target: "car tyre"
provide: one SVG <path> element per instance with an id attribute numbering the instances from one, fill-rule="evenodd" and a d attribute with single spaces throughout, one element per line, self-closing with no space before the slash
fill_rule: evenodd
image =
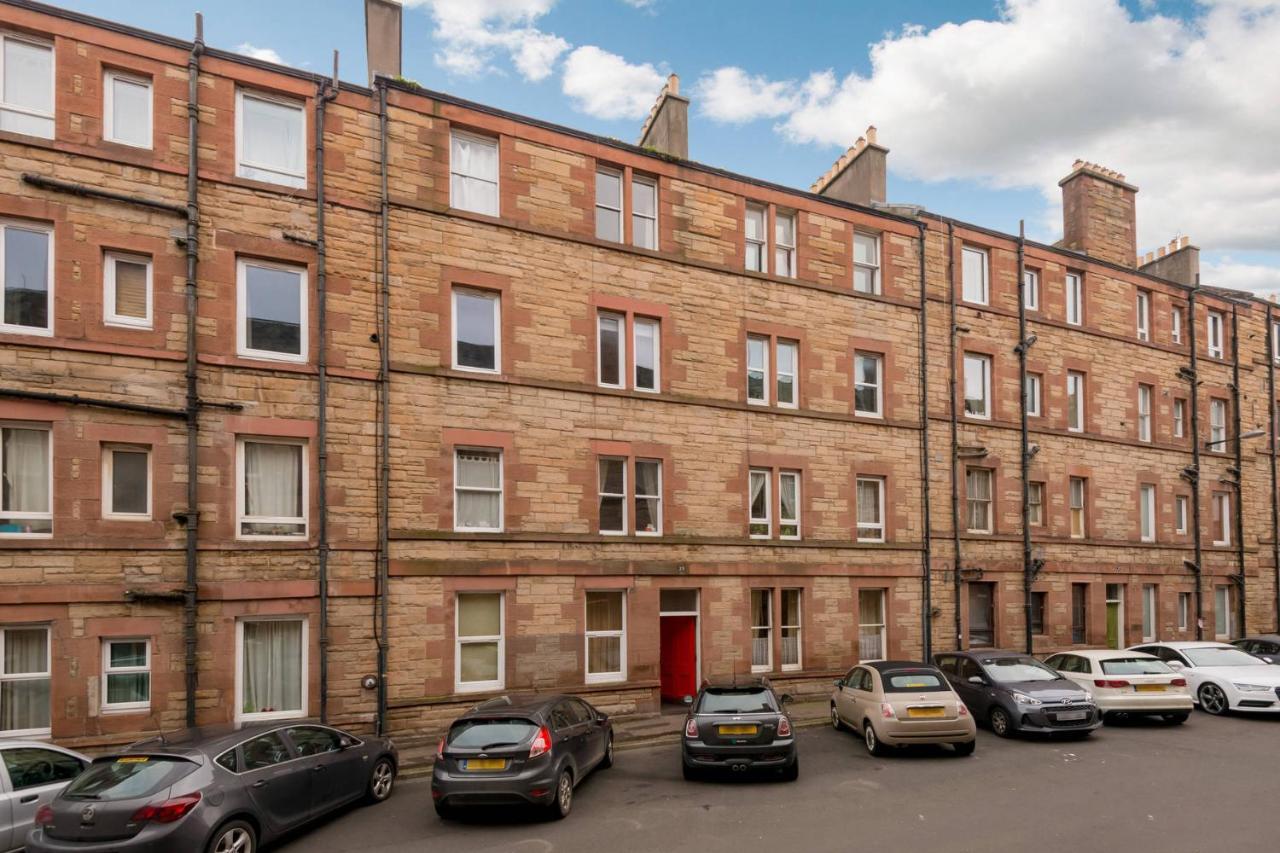
<path id="1" fill-rule="evenodd" d="M 251 824 L 243 820 L 232 820 L 220 826 L 216 829 L 206 847 L 206 853 L 254 853 L 257 849 L 257 839 L 256 832 Z"/>
<path id="2" fill-rule="evenodd" d="M 989 721 L 992 732 L 999 737 L 1006 738 L 1012 736 L 1013 732 L 1013 723 L 1007 711 L 1000 707 L 996 707 L 990 712 Z"/>
<path id="3" fill-rule="evenodd" d="M 1169 713 L 1162 715 L 1162 719 L 1167 723 L 1171 725 L 1180 725 L 1186 722 L 1190 715 L 1186 712 L 1180 712 L 1176 713 Z"/>
<path id="4" fill-rule="evenodd" d="M 437 801 L 434 805 L 437 816 L 442 820 L 453 820 L 456 816 L 456 810 L 451 806 L 441 801 Z"/>
<path id="5" fill-rule="evenodd" d="M 865 720 L 863 726 L 863 735 L 864 743 L 869 753 L 874 756 L 882 756 L 886 754 L 887 748 L 880 741 L 870 720 Z"/>
<path id="6" fill-rule="evenodd" d="M 558 776 L 553 800 L 548 807 L 548 815 L 553 820 L 561 820 L 569 816 L 573 807 L 574 786 L 573 775 L 569 769 L 563 769 Z"/>
<path id="7" fill-rule="evenodd" d="M 965 757 L 970 756 L 974 753 L 976 746 L 976 740 L 972 741 L 956 743 L 952 745 L 955 756 Z"/>
<path id="8" fill-rule="evenodd" d="M 699 781 L 702 777 L 702 771 L 698 768 L 692 766 L 687 763 L 682 763 L 682 772 L 683 778 L 687 781 Z"/>
<path id="9" fill-rule="evenodd" d="M 799 776 L 799 761 L 798 756 L 793 759 L 791 763 L 782 769 L 781 774 L 782 780 L 786 782 L 793 782 L 798 780 Z"/>
<path id="10" fill-rule="evenodd" d="M 1201 709 L 1214 716 L 1220 716 L 1226 714 L 1229 709 L 1229 701 L 1224 691 L 1217 684 L 1207 683 L 1200 687 L 1198 694 L 1199 702 Z"/>
<path id="11" fill-rule="evenodd" d="M 388 757 L 383 757 L 376 762 L 371 772 L 365 798 L 368 803 L 374 804 L 383 802 L 391 796 L 394 788 L 396 777 L 396 769 L 394 763 Z"/>
<path id="12" fill-rule="evenodd" d="M 597 766 L 601 769 L 610 769 L 614 764 L 614 738 L 612 732 L 607 736 L 604 754 Z"/>
<path id="13" fill-rule="evenodd" d="M 832 704 L 830 709 L 832 726 L 835 731 L 843 731 L 846 727 L 840 716 L 836 706 Z"/>

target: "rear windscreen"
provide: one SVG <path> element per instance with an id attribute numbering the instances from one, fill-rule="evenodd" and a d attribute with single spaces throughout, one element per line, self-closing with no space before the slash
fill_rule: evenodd
<path id="1" fill-rule="evenodd" d="M 940 675 L 932 671 L 898 671 L 882 674 L 882 681 L 886 692 L 910 692 L 923 690 L 932 691 L 949 690 Z"/>
<path id="2" fill-rule="evenodd" d="M 166 788 L 195 770 L 197 765 L 191 761 L 182 758 L 162 756 L 121 756 L 97 760 L 65 789 L 64 796 L 72 799 L 109 800 L 124 800 L 148 796 Z"/>
<path id="3" fill-rule="evenodd" d="M 1173 671 L 1163 661 L 1156 659 L 1132 658 L 1105 660 L 1101 663 L 1103 673 L 1111 675 L 1160 675 L 1169 674 Z"/>
<path id="4" fill-rule="evenodd" d="M 769 691 L 756 688 L 735 689 L 731 688 L 712 688 L 704 692 L 698 709 L 699 713 L 713 714 L 718 713 L 757 713 L 775 711 L 776 707 Z"/>
<path id="5" fill-rule="evenodd" d="M 538 730 L 538 726 L 526 719 L 478 719 L 458 721 L 450 730 L 447 743 L 451 747 L 469 749 L 488 749 L 519 745 L 531 739 Z"/>

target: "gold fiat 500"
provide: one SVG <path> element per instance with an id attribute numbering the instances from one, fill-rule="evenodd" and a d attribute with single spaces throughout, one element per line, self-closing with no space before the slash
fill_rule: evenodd
<path id="1" fill-rule="evenodd" d="M 874 755 L 885 754 L 890 748 L 916 744 L 950 744 L 957 755 L 972 755 L 976 742 L 976 725 L 964 704 L 939 669 L 929 664 L 899 661 L 877 661 L 858 665 L 836 682 L 831 701 L 831 721 L 836 730 L 851 728 L 861 734 L 869 752 Z"/>

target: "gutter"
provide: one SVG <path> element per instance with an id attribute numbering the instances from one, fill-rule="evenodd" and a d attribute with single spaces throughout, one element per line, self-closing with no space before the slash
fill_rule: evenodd
<path id="1" fill-rule="evenodd" d="M 921 556 L 922 588 L 921 623 L 923 660 L 927 662 L 932 659 L 932 605 L 931 582 L 932 555 L 931 548 L 931 494 L 928 392 L 928 320 L 926 265 L 927 224 L 922 221 L 918 223 L 920 246 L 919 270 L 920 276 L 919 357 L 921 437 L 920 443 L 922 492 L 922 542 L 923 548 Z"/>
<path id="2" fill-rule="evenodd" d="M 389 161 L 387 96 L 387 78 L 380 76 L 376 78 L 379 110 L 380 163 L 379 261 L 380 265 L 378 336 L 380 362 L 378 392 L 379 432 L 377 480 L 378 540 L 376 575 L 376 611 L 374 619 L 374 634 L 377 646 L 377 707 L 376 732 L 380 735 L 386 733 L 388 652 L 387 629 L 388 622 L 389 524 L 390 425 L 389 420 L 390 371 L 389 336 L 390 323 L 389 224 L 389 202 L 388 183 Z"/>
<path id="3" fill-rule="evenodd" d="M 1196 311 L 1196 297 L 1199 285 L 1199 274 L 1196 275 L 1196 286 L 1188 293 L 1188 324 L 1190 352 L 1190 365 L 1184 377 L 1189 381 L 1190 387 L 1189 401 L 1191 414 L 1191 429 L 1193 462 L 1190 469 L 1184 470 L 1183 475 L 1192 485 L 1192 519 L 1194 554 L 1193 562 L 1186 567 L 1193 573 L 1195 581 L 1196 615 L 1196 641 L 1203 640 L 1202 536 L 1201 525 L 1200 477 L 1201 438 L 1199 428 L 1199 404 L 1198 355 L 1196 333 L 1197 324 Z"/>
<path id="4" fill-rule="evenodd" d="M 1239 591 L 1237 598 L 1239 636 L 1247 636 L 1246 621 L 1247 617 L 1246 600 L 1247 590 L 1245 581 L 1246 575 L 1243 517 L 1244 509 L 1243 469 L 1241 429 L 1240 390 L 1240 366 L 1238 320 L 1238 306 L 1232 303 L 1232 382 L 1231 387 L 1233 412 L 1235 484 L 1234 530 L 1239 574 L 1235 580 Z"/>
<path id="5" fill-rule="evenodd" d="M 1029 483 L 1030 464 L 1032 457 L 1029 445 L 1029 432 L 1027 404 L 1027 352 L 1033 342 L 1027 335 L 1025 280 L 1025 223 L 1020 221 L 1017 251 L 1017 277 L 1018 325 L 1019 341 L 1014 350 L 1018 357 L 1019 369 L 1020 463 L 1021 494 L 1020 505 L 1022 543 L 1024 601 L 1025 652 L 1029 655 L 1034 653 L 1033 615 L 1033 586 L 1040 569 L 1033 561 L 1030 524 Z"/>
<path id="6" fill-rule="evenodd" d="M 954 225 L 948 221 L 947 246 L 949 297 L 949 364 L 950 372 L 949 395 L 949 411 L 951 446 L 951 469 L 950 494 L 953 546 L 953 597 L 956 650 L 964 649 L 961 603 L 962 583 L 961 579 L 962 563 L 962 550 L 960 530 L 958 479 L 959 455 L 957 399 L 958 390 L 957 355 L 956 351 L 957 323 L 954 251 Z"/>
<path id="7" fill-rule="evenodd" d="M 1267 337 L 1269 342 L 1268 351 L 1268 372 L 1267 376 L 1269 423 L 1269 458 L 1271 493 L 1270 508 L 1271 543 L 1275 584 L 1276 630 L 1280 631 L 1280 502 L 1280 483 L 1278 483 L 1277 454 L 1276 358 L 1280 354 L 1277 350 L 1277 345 L 1272 304 L 1268 301 L 1266 307 Z"/>

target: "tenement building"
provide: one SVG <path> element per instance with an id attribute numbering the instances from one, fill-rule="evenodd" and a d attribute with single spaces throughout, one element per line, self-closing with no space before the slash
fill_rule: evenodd
<path id="1" fill-rule="evenodd" d="M 370 86 L 263 63 L 203 44 L 135 30 L 25 0 L 0 2 L 0 280 L 5 294 L 0 334 L 0 731 L 92 747 L 190 723 L 319 717 L 341 724 L 395 731 L 427 729 L 486 696 L 514 689 L 575 691 L 616 713 L 651 711 L 694 691 L 703 678 L 766 674 L 794 693 L 817 692 L 856 661 L 983 645 L 1048 650 L 1159 639 L 1228 637 L 1276 626 L 1275 329 L 1267 302 L 1198 283 L 1198 249 L 1183 238 L 1139 259 L 1135 242 L 1135 187 L 1108 168 L 1078 161 L 1063 180 L 1064 239 L 1050 246 L 886 201 L 886 149 L 870 128 L 807 192 L 720 170 L 689 160 L 687 100 L 672 76 L 633 146 L 428 91 L 399 77 L 398 5 L 369 0 Z"/>

